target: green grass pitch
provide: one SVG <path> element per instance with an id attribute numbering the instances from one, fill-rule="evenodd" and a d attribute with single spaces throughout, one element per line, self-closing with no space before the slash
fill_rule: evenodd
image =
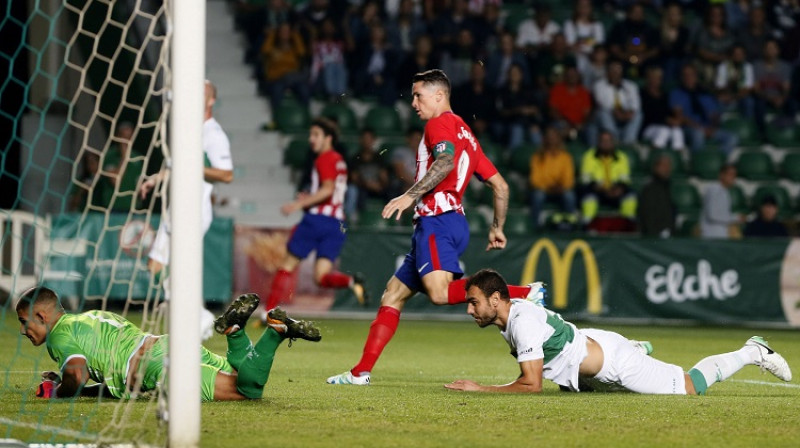
<path id="1" fill-rule="evenodd" d="M 626 393 L 563 393 L 548 381 L 541 395 L 478 394 L 447 391 L 443 384 L 462 377 L 499 385 L 516 378 L 519 369 L 495 327 L 480 329 L 471 322 L 404 321 L 373 372 L 373 384 L 367 387 L 325 385 L 325 378 L 350 368 L 359 356 L 370 322 L 364 321 L 326 320 L 319 322 L 324 338 L 319 344 L 302 341 L 280 347 L 263 400 L 241 403 L 205 403 L 202 407 L 202 447 L 340 447 L 479 446 L 518 447 L 539 444 L 579 446 L 798 446 L 800 439 L 800 382 L 785 383 L 751 365 L 724 383 L 713 385 L 706 397 L 648 396 Z M 33 387 L 36 370 L 55 368 L 43 348 L 38 350 L 16 337 L 13 316 L 6 316 L 1 334 L 0 363 L 9 367 L 0 390 L 0 416 L 55 426 L 71 415 L 90 415 L 84 431 L 98 432 L 114 412 L 114 404 L 82 398 L 75 403 L 50 403 L 26 397 L 26 390 Z M 633 338 L 651 340 L 655 347 L 654 356 L 687 369 L 706 355 L 738 349 L 753 333 L 765 336 L 800 376 L 800 338 L 797 331 L 704 327 L 660 327 L 595 325 Z M 33 441 L 85 442 L 0 422 L 1 436 Z M 146 402 L 132 405 L 129 418 L 137 425 L 156 425 L 152 414 L 145 412 Z M 207 345 L 217 353 L 225 353 L 225 338 L 217 335 Z M 248 334 L 254 339 L 262 330 L 248 328 Z"/>

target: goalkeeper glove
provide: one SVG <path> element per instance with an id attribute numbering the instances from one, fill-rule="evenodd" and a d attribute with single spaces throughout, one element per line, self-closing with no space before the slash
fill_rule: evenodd
<path id="1" fill-rule="evenodd" d="M 51 371 L 42 372 L 42 378 L 43 380 L 37 388 L 36 393 L 36 397 L 43 398 L 51 398 L 55 396 L 55 391 L 61 381 L 60 376 L 56 373 Z"/>

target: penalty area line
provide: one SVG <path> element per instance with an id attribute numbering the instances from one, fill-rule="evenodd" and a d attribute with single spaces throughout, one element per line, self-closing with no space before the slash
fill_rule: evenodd
<path id="1" fill-rule="evenodd" d="M 771 382 L 755 380 L 730 380 L 730 382 L 746 383 L 751 384 L 764 385 L 776 387 L 796 388 L 800 388 L 800 385 L 796 384 Z"/>
<path id="2" fill-rule="evenodd" d="M 11 426 L 21 427 L 54 433 L 77 439 L 93 439 L 97 437 L 97 434 L 84 433 L 76 431 L 43 424 L 15 421 L 4 417 L 0 417 L 0 424 L 4 424 Z"/>

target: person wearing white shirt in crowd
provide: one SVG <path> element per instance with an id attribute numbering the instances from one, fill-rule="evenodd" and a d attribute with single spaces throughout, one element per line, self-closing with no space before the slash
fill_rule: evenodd
<path id="1" fill-rule="evenodd" d="M 518 27 L 516 45 L 518 48 L 535 52 L 550 44 L 553 36 L 561 31 L 561 27 L 555 22 L 551 20 L 551 12 L 548 6 L 544 5 L 536 8 L 535 16 L 521 22 Z"/>
<path id="2" fill-rule="evenodd" d="M 620 61 L 611 61 L 608 65 L 606 79 L 600 80 L 594 85 L 593 94 L 596 104 L 596 124 L 602 129 L 610 131 L 614 139 L 626 144 L 632 144 L 636 142 L 642 121 L 641 100 L 638 87 L 634 82 L 623 78 L 623 67 Z M 594 140 L 589 143 L 594 144 Z"/>

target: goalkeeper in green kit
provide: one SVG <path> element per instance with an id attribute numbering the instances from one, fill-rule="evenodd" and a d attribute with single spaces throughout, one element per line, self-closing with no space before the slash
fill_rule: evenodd
<path id="1" fill-rule="evenodd" d="M 131 394 L 155 389 L 165 379 L 163 366 L 168 344 L 168 335 L 156 336 L 145 332 L 121 316 L 110 312 L 95 310 L 77 314 L 66 314 L 55 291 L 38 285 L 26 291 L 18 299 L 16 310 L 21 326 L 20 333 L 30 339 L 34 346 L 46 345 L 50 356 L 59 366 L 60 372 L 44 372 L 42 381 L 35 394 L 43 398 L 56 398 L 105 394 L 118 398 L 129 398 Z M 215 320 L 215 330 L 228 338 L 228 350 L 225 358 L 201 347 L 201 385 L 203 401 L 257 399 L 262 397 L 264 387 L 268 379 L 276 350 L 283 340 L 304 339 L 317 342 L 321 339 L 320 332 L 311 322 L 292 320 L 279 307 L 269 311 L 266 331 L 254 345 L 244 332 L 246 321 L 261 302 L 256 294 L 244 294 L 234 300 L 224 314 Z M 90 379 L 98 384 L 88 385 Z"/>

